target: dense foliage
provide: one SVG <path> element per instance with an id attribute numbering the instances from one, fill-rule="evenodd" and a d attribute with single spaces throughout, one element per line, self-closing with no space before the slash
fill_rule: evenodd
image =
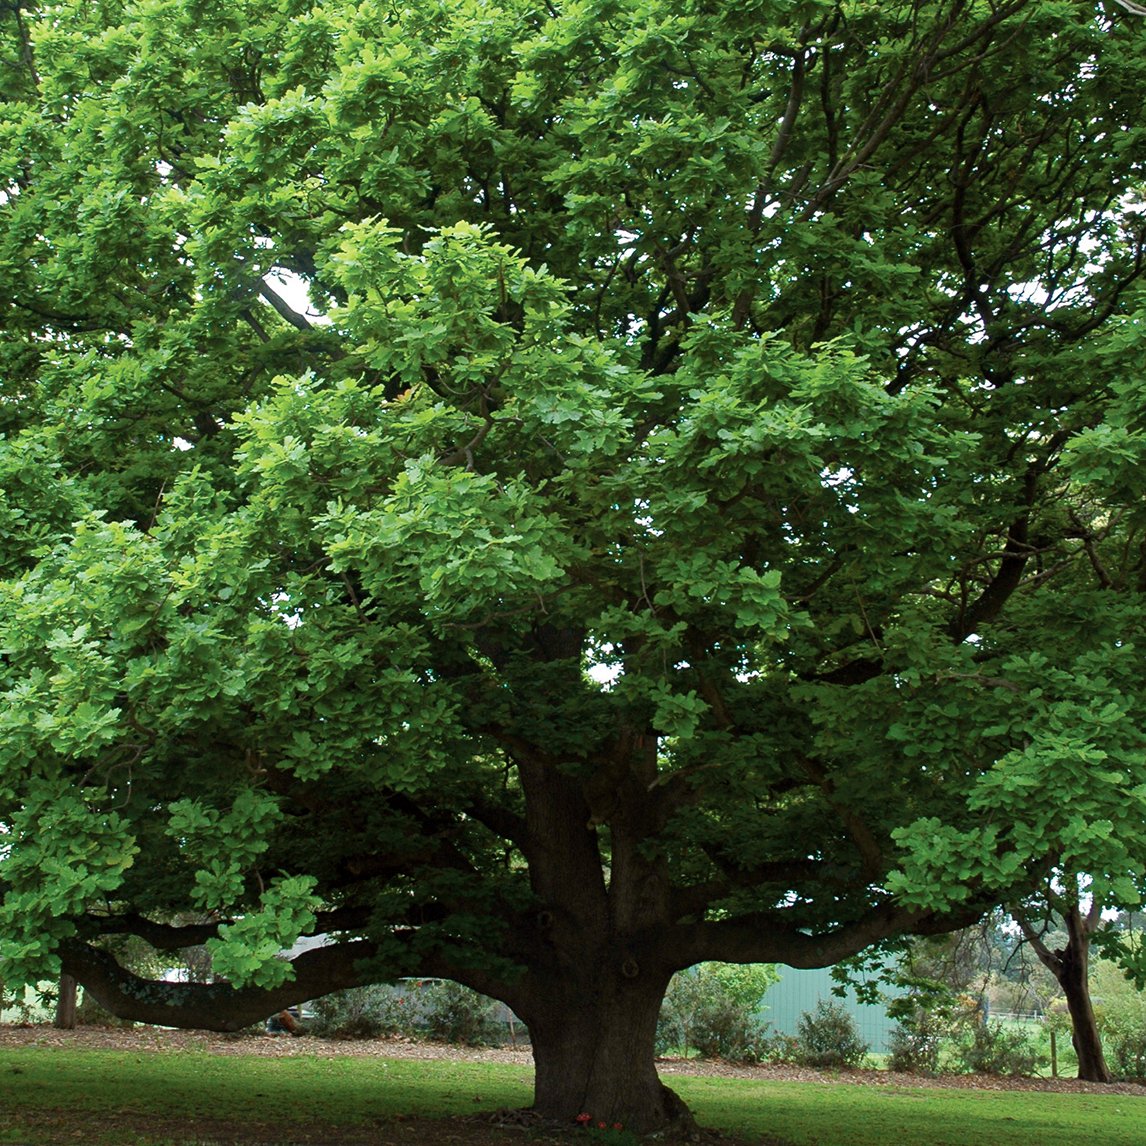
<path id="1" fill-rule="evenodd" d="M 942 931 L 1021 894 L 1052 865 L 1088 873 L 1107 903 L 1136 901 L 1146 858 L 1143 455 L 1146 29 L 1131 13 L 1084 0 L 768 0 L 764 2 L 376 0 L 70 0 L 5 6 L 0 101 L 0 979 L 35 978 L 63 966 L 119 1013 L 178 1025 L 241 1026 L 293 1000 L 400 974 L 449 976 L 508 1002 L 531 1028 L 540 1108 L 571 1117 L 584 1108 L 644 1128 L 682 1115 L 651 1064 L 657 1009 L 673 972 L 703 960 L 824 965 L 898 931 Z M 128 934 L 166 950 L 206 942 L 221 983 L 164 987 L 124 973 L 103 944 Z M 335 937 L 288 964 L 275 956 L 303 933 Z"/>

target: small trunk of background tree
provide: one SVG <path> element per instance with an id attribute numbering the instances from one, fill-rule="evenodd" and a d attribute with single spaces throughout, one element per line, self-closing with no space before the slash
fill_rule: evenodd
<path id="1" fill-rule="evenodd" d="M 53 1024 L 55 1028 L 68 1030 L 75 1029 L 77 1022 L 77 1004 L 78 988 L 77 981 L 72 975 L 64 974 L 59 977 L 57 999 Z"/>
<path id="2" fill-rule="evenodd" d="M 1063 914 L 1068 938 L 1065 947 L 1052 950 L 1046 945 L 1041 934 L 1019 913 L 1016 917 L 1024 934 L 1039 958 L 1055 977 L 1065 996 L 1072 1027 L 1072 1040 L 1078 1061 L 1078 1079 L 1101 1083 L 1113 1082 L 1113 1077 L 1106 1063 L 1100 1035 L 1089 991 L 1089 956 L 1091 936 L 1100 921 L 1100 906 L 1095 900 L 1085 917 L 1076 902 L 1064 907 Z"/>
<path id="3" fill-rule="evenodd" d="M 1106 1062 L 1088 987 L 1085 954 L 1080 969 L 1073 963 L 1076 956 L 1069 944 L 1062 954 L 1067 965 L 1059 981 L 1065 995 L 1072 1025 L 1072 1040 L 1078 1060 L 1078 1079 L 1103 1083 L 1114 1081 Z"/>

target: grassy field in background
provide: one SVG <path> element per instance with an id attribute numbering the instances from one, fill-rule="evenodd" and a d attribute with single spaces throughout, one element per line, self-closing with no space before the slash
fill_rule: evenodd
<path id="1" fill-rule="evenodd" d="M 212 1137 L 196 1127 L 227 1124 L 238 1141 L 246 1130 L 260 1142 L 275 1125 L 329 1129 L 328 1141 L 337 1141 L 336 1130 L 367 1135 L 396 1116 L 439 1117 L 529 1104 L 532 1071 L 523 1065 L 369 1058 L 218 1056 L 203 1052 L 160 1053 L 20 1047 L 0 1049 L 0 1143 L 45 1144 L 72 1140 L 118 1146 L 203 1141 Z M 1094 1142 L 1107 1146 L 1146 1146 L 1146 1097 L 780 1082 L 675 1075 L 668 1081 L 694 1109 L 700 1123 L 751 1141 L 769 1133 L 801 1146 L 1009 1146 L 1019 1144 Z M 153 1134 L 143 1129 L 151 1118 L 166 1128 Z M 506 1132 L 506 1141 L 528 1142 L 520 1132 Z M 287 1128 L 281 1140 L 296 1140 Z"/>

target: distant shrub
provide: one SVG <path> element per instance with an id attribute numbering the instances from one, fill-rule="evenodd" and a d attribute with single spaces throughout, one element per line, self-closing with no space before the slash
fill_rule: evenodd
<path id="1" fill-rule="evenodd" d="M 1146 1079 L 1146 996 L 1138 993 L 1130 996 L 1104 1002 L 1099 1023 L 1109 1067 L 1119 1078 L 1131 1080 Z"/>
<path id="2" fill-rule="evenodd" d="M 818 1067 L 849 1067 L 858 1065 L 865 1057 L 869 1048 L 861 1039 L 854 1020 L 842 1005 L 820 999 L 814 1012 L 805 1012 L 800 1018 L 797 1028 L 797 1061 L 804 1065 Z"/>
<path id="3" fill-rule="evenodd" d="M 939 1071 L 941 1053 L 969 1023 L 978 1021 L 979 1009 L 973 1000 L 957 995 L 939 981 L 917 978 L 912 981 L 910 993 L 891 1000 L 887 1008 L 888 1015 L 898 1023 L 889 1036 L 889 1069 L 908 1073 L 933 1074 Z"/>
<path id="4" fill-rule="evenodd" d="M 969 1034 L 956 1048 L 956 1061 L 962 1070 L 972 1073 L 1026 1077 L 1034 1075 L 1049 1059 L 1027 1032 L 1017 1029 L 1010 1029 L 999 1023 L 975 1023 L 968 1028 Z"/>
<path id="5" fill-rule="evenodd" d="M 497 1005 L 495 1001 L 455 982 L 444 980 L 429 985 L 419 993 L 418 1002 L 424 1016 L 426 1032 L 432 1039 L 459 1045 L 485 1045 L 501 1043 L 503 1034 L 501 1024 L 496 1021 Z"/>
<path id="6" fill-rule="evenodd" d="M 9 1011 L 14 1012 L 14 1019 L 8 1020 L 20 1024 L 30 1024 L 36 1021 L 44 1001 L 35 1002 L 28 997 L 28 993 L 22 989 L 9 991 L 0 983 L 0 1011 Z"/>
<path id="7" fill-rule="evenodd" d="M 766 1028 L 755 1015 L 763 993 L 777 977 L 771 965 L 734 965 L 718 963 L 705 963 L 674 976 L 663 1002 L 657 1028 L 657 1048 L 660 1053 L 698 1053 L 701 1057 L 743 1062 L 759 1060 L 759 1047 Z"/>
<path id="8" fill-rule="evenodd" d="M 393 985 L 379 984 L 336 992 L 315 1001 L 312 1016 L 305 1026 L 305 1032 L 324 1038 L 365 1039 L 395 1036 L 421 1037 L 462 1045 L 485 1045 L 502 1043 L 506 1032 L 504 1024 L 498 1021 L 496 1001 L 453 982 L 444 980 L 409 980 Z"/>
<path id="9" fill-rule="evenodd" d="M 938 1072 L 940 1052 L 943 1046 L 944 1034 L 943 1030 L 933 1030 L 918 1026 L 912 1027 L 901 1023 L 890 1031 L 888 1042 L 888 1069 L 898 1072 L 921 1074 L 934 1074 Z"/>
<path id="10" fill-rule="evenodd" d="M 306 1031 L 319 1037 L 337 1039 L 366 1039 L 413 1033 L 416 1023 L 409 1000 L 389 985 L 377 984 L 332 993 L 315 1001 L 313 1005 L 314 1014 L 306 1026 Z"/>
<path id="11" fill-rule="evenodd" d="M 760 1041 L 764 1027 L 754 1016 L 732 1001 L 714 1000 L 697 1014 L 692 1033 L 692 1043 L 702 1058 L 719 1058 L 732 1062 L 758 1062 Z"/>
<path id="12" fill-rule="evenodd" d="M 758 1062 L 774 1064 L 797 1064 L 800 1060 L 800 1041 L 794 1036 L 776 1032 L 767 1032 L 756 1042 Z"/>

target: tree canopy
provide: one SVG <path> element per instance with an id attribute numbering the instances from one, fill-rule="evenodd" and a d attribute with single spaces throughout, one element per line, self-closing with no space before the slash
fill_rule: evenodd
<path id="1" fill-rule="evenodd" d="M 943 932 L 1021 897 L 1053 868 L 1087 872 L 1105 902 L 1136 903 L 1146 861 L 1146 699 L 1140 653 L 1146 609 L 1144 210 L 1146 22 L 1119 7 L 1089 0 L 502 1 L 68 0 L 5 6 L 0 92 L 0 979 L 68 971 L 118 1014 L 175 1025 L 238 1028 L 300 998 L 406 973 L 446 975 L 507 1001 L 531 1029 L 539 1110 L 654 1128 L 684 1114 L 652 1066 L 656 1007 L 673 972 L 703 960 L 825 965 L 901 932 Z M 167 986 L 134 977 L 115 961 L 115 941 L 130 934 L 166 950 L 207 941 L 219 982 Z M 329 939 L 288 964 L 279 957 L 301 934 Z"/>

